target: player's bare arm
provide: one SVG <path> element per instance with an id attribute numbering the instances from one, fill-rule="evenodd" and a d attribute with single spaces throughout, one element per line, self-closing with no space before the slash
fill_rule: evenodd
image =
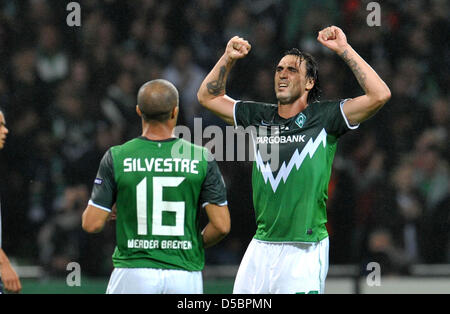
<path id="1" fill-rule="evenodd" d="M 391 95 L 389 88 L 385 83 L 372 68 L 349 44 L 344 33 L 339 27 L 333 26 L 324 29 L 318 33 L 317 39 L 321 44 L 335 52 L 345 61 L 352 71 L 365 94 L 361 96 L 348 100 L 343 106 L 343 110 L 349 122 L 354 125 L 359 123 L 371 117 L 390 99 Z"/>
<path id="2" fill-rule="evenodd" d="M 217 115 L 229 124 L 233 124 L 233 106 L 235 101 L 231 97 L 227 96 L 225 90 L 227 78 L 233 66 L 237 60 L 245 57 L 249 53 L 251 46 L 248 42 L 242 38 L 235 36 L 229 40 L 224 53 L 211 71 L 206 77 L 202 83 L 197 94 L 198 100 L 203 106 Z"/>
<path id="3" fill-rule="evenodd" d="M 92 205 L 88 205 L 83 213 L 82 218 L 82 227 L 86 232 L 91 233 L 97 233 L 103 230 L 104 226 L 110 215 L 110 213 L 102 209 L 96 207 Z"/>
<path id="4" fill-rule="evenodd" d="M 4 285 L 5 290 L 16 293 L 20 292 L 22 288 L 21 283 L 19 277 L 11 265 L 7 256 L 1 248 L 0 249 L 0 276 Z"/>
<path id="5" fill-rule="evenodd" d="M 219 242 L 229 233 L 231 224 L 230 220 L 230 216 L 228 206 L 220 206 L 213 204 L 206 204 L 205 208 L 209 221 L 209 222 L 203 230 L 202 233 L 203 239 L 203 243 L 205 248 L 211 247 Z"/>

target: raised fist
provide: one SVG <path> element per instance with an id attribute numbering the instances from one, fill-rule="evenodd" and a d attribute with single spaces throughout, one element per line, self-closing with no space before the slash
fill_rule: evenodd
<path id="1" fill-rule="evenodd" d="M 227 44 L 225 53 L 233 60 L 235 60 L 243 58 L 248 54 L 251 48 L 251 46 L 247 41 L 240 37 L 236 36 L 232 37 Z"/>
<path id="2" fill-rule="evenodd" d="M 346 36 L 343 31 L 339 27 L 335 26 L 330 26 L 320 31 L 318 34 L 317 40 L 326 47 L 339 54 L 343 52 L 348 45 L 347 41 Z"/>

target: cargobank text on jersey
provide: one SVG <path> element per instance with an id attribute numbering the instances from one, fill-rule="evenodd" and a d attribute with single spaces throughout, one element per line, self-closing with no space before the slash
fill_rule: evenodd
<path id="1" fill-rule="evenodd" d="M 199 160 L 194 160 L 179 158 L 125 158 L 123 161 L 123 171 L 126 172 L 182 172 L 187 173 L 198 174 L 198 168 Z"/>
<path id="2" fill-rule="evenodd" d="M 305 136 L 307 135 L 291 135 L 287 136 L 269 136 L 271 137 L 265 136 L 261 136 L 257 137 L 257 139 L 256 143 L 259 144 L 278 144 L 302 142 L 305 142 Z"/>

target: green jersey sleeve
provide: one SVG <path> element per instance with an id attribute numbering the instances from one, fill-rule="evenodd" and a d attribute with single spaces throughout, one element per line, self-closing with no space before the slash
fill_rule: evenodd
<path id="1" fill-rule="evenodd" d="M 104 155 L 100 163 L 99 169 L 93 186 L 90 200 L 89 204 L 99 208 L 110 212 L 116 200 L 117 185 L 114 176 L 114 172 L 113 161 L 112 156 L 110 148 Z"/>
<path id="2" fill-rule="evenodd" d="M 343 104 L 349 99 L 345 99 L 340 101 L 330 101 L 319 103 L 322 122 L 328 134 L 334 135 L 338 137 L 344 134 L 348 131 L 359 127 L 359 124 L 355 125 L 351 125 L 347 119 L 343 111 Z"/>
<path id="3" fill-rule="evenodd" d="M 221 206 L 227 205 L 227 193 L 225 184 L 219 168 L 217 163 L 210 152 L 208 152 L 208 156 L 207 173 L 203 183 L 200 195 L 200 203 L 202 204 L 202 208 L 208 204 L 215 204 Z"/>

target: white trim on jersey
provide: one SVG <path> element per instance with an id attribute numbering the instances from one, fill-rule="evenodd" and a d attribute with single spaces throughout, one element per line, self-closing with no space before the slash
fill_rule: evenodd
<path id="1" fill-rule="evenodd" d="M 237 102 L 241 101 L 240 100 L 236 100 L 234 103 L 233 108 L 233 113 L 234 127 L 236 128 L 238 127 L 236 119 L 236 106 Z"/>
<path id="2" fill-rule="evenodd" d="M 91 200 L 89 200 L 88 205 L 91 205 L 102 210 L 109 212 L 113 211 L 112 210 L 108 208 L 102 206 L 95 203 Z"/>
<path id="3" fill-rule="evenodd" d="M 340 102 L 340 107 L 341 113 L 348 128 L 352 130 L 357 129 L 360 125 L 359 123 L 355 125 L 351 125 L 348 120 L 343 110 L 343 106 L 346 101 L 351 99 L 352 98 L 348 98 L 343 100 Z"/>
<path id="4" fill-rule="evenodd" d="M 222 206 L 227 206 L 228 204 L 228 202 L 226 201 L 224 202 L 219 204 L 215 204 L 213 205 Z M 209 202 L 205 202 L 202 204 L 202 208 L 203 208 L 207 205 L 210 204 L 214 204 Z"/>

